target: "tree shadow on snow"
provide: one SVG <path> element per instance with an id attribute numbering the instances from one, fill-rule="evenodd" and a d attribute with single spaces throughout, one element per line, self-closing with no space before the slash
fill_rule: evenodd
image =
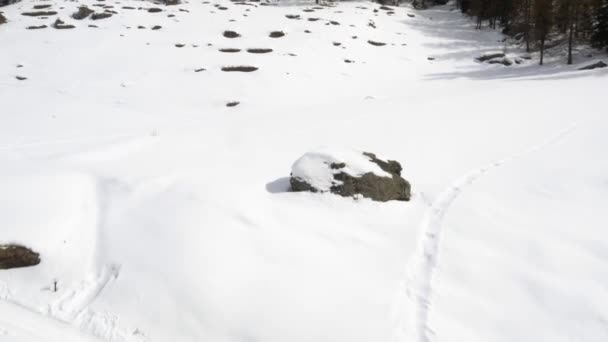
<path id="1" fill-rule="evenodd" d="M 552 59 L 543 66 L 539 66 L 537 59 L 526 61 L 521 65 L 506 66 L 498 65 L 491 65 L 473 62 L 475 58 L 488 51 L 501 50 L 506 49 L 508 54 L 517 56 L 526 54 L 523 48 L 508 46 L 503 42 L 504 36 L 497 30 L 485 28 L 476 31 L 474 23 L 470 18 L 463 16 L 458 19 L 454 19 L 454 10 L 448 6 L 438 6 L 438 7 L 423 11 L 418 11 L 416 19 L 403 20 L 403 24 L 414 26 L 427 36 L 438 38 L 440 39 L 423 44 L 439 52 L 432 54 L 438 61 L 455 60 L 469 60 L 474 63 L 470 66 L 460 68 L 453 71 L 432 73 L 427 75 L 426 80 L 447 80 L 459 78 L 466 78 L 479 80 L 519 79 L 528 80 L 532 79 L 541 80 L 568 79 L 591 76 L 589 72 L 577 71 L 581 67 L 596 62 L 606 55 L 598 53 L 597 58 L 587 59 L 575 54 L 575 65 L 566 65 L 565 58 Z M 605 75 L 603 71 L 595 70 L 594 76 Z"/>

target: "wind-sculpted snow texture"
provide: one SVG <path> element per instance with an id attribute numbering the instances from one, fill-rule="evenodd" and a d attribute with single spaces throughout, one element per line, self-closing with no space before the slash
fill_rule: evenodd
<path id="1" fill-rule="evenodd" d="M 575 52 L 575 65 L 565 66 L 561 56 L 549 53 L 544 68 L 536 65 L 536 54 L 511 65 L 481 63 L 475 58 L 498 51 L 513 59 L 525 53 L 505 43 L 498 31 L 478 30 L 449 5 L 418 12 L 407 5 L 388 11 L 368 1 L 318 7 L 311 1 L 250 2 L 202 1 L 169 6 L 138 1 L 95 1 L 18 3 L 1 8 L 7 21 L 0 30 L 0 244 L 25 245 L 40 255 L 40 265 L 0 271 L 0 342 L 87 341 L 136 342 L 172 341 L 355 342 L 383 341 L 602 342 L 608 340 L 608 233 L 608 177 L 605 97 L 608 69 L 577 70 L 606 58 L 604 54 Z M 413 190 L 410 202 L 391 201 L 383 203 L 323 194 L 289 192 L 290 166 L 300 156 L 321 146 L 341 146 L 400 161 Z M 76 20 L 72 16 L 82 4 L 102 15 Z M 75 28 L 58 30 L 53 25 L 57 19 Z M 21 15 L 41 11 L 58 14 Z"/>

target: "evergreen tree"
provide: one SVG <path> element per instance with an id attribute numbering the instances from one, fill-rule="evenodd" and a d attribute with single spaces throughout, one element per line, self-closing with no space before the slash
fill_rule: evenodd
<path id="1" fill-rule="evenodd" d="M 608 0 L 602 0 L 600 4 L 595 12 L 593 26 L 593 32 L 591 38 L 592 43 L 594 47 L 601 48 L 608 47 Z"/>

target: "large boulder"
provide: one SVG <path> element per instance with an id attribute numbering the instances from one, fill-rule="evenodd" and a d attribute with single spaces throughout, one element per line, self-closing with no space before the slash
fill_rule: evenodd
<path id="1" fill-rule="evenodd" d="M 292 167 L 290 182 L 292 191 L 306 191 L 318 193 L 330 192 L 345 197 L 364 197 L 383 202 L 392 200 L 409 201 L 411 196 L 411 187 L 408 181 L 401 177 L 402 166 L 396 161 L 379 159 L 372 153 L 341 149 L 325 149 L 307 153 L 297 160 Z"/>
<path id="2" fill-rule="evenodd" d="M 26 247 L 18 245 L 10 244 L 12 245 L 0 245 L 0 269 L 7 269 L 25 267 L 32 266 L 36 265 L 40 263 L 40 259 L 39 254 Z"/>

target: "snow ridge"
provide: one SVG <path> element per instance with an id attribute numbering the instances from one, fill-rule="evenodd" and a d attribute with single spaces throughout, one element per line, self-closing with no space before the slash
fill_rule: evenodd
<path id="1" fill-rule="evenodd" d="M 502 165 L 534 152 L 559 141 L 572 132 L 579 125 L 575 124 L 551 138 L 522 152 L 495 161 L 471 171 L 447 186 L 431 204 L 425 215 L 421 225 L 422 236 L 418 246 L 416 254 L 407 268 L 407 273 L 405 283 L 405 293 L 411 302 L 412 311 L 409 316 L 409 322 L 407 326 L 398 326 L 395 341 L 402 341 L 431 342 L 433 333 L 428 323 L 429 313 L 432 302 L 432 283 L 440 254 L 443 220 L 450 206 L 463 190 L 489 171 Z M 405 331 L 409 338 L 403 335 L 403 331 Z"/>

